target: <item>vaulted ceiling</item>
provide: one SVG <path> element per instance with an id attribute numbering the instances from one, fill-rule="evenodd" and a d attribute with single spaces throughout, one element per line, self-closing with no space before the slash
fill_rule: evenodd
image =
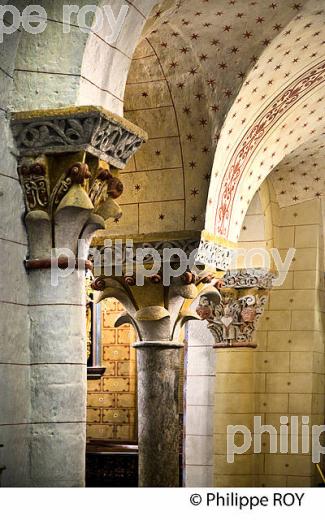
<path id="1" fill-rule="evenodd" d="M 240 143 L 268 104 L 302 72 L 320 62 L 324 53 L 324 35 L 322 31 L 325 17 L 321 0 L 306 1 L 234 0 L 168 0 L 156 6 L 144 29 L 143 36 L 134 54 L 126 88 L 124 105 L 125 117 L 147 130 L 150 138 L 123 175 L 125 192 L 121 200 L 124 212 L 123 218 L 115 224 L 114 232 L 119 234 L 128 228 L 133 234 L 164 231 L 203 230 L 207 203 L 212 221 L 218 209 L 218 193 L 230 163 Z M 319 91 L 295 106 L 287 116 L 290 120 L 279 120 L 279 126 L 268 135 L 268 144 L 257 148 L 248 170 L 243 173 L 242 182 L 248 187 L 251 174 L 251 187 L 238 203 L 237 215 L 245 215 L 248 206 L 260 183 L 274 169 L 271 178 L 281 205 L 292 204 L 322 192 L 322 183 L 314 180 L 321 172 L 315 173 L 312 165 L 321 152 L 323 130 L 322 113 L 324 109 L 323 94 Z M 304 172 L 299 166 L 304 157 L 307 162 L 311 153 L 311 163 L 305 163 Z M 237 218 L 238 234 L 241 226 L 240 218 Z"/>

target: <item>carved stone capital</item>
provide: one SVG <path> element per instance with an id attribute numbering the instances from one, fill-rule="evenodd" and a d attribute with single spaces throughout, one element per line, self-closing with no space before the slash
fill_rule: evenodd
<path id="1" fill-rule="evenodd" d="M 111 218 L 119 218 L 122 213 L 116 199 L 123 193 L 123 185 L 118 177 L 116 168 L 124 168 L 128 160 L 148 137 L 143 131 L 122 118 L 96 107 L 74 107 L 66 109 L 45 110 L 12 114 L 11 124 L 18 155 L 18 171 L 27 210 L 25 218 L 29 241 L 29 260 L 25 267 L 32 269 L 52 265 L 53 250 L 66 249 L 71 251 L 76 257 L 86 259 L 89 244 L 93 233 L 100 229 L 105 229 L 105 221 Z M 84 239 L 86 243 L 82 253 L 78 250 L 78 239 Z M 65 259 L 70 254 L 65 252 Z"/>
<path id="2" fill-rule="evenodd" d="M 199 305 L 196 310 L 201 319 L 208 321 L 208 327 L 212 334 L 215 340 L 215 347 L 219 348 L 230 347 L 250 347 L 255 348 L 254 335 L 259 320 L 264 310 L 268 297 L 269 290 L 272 285 L 273 274 L 265 270 L 253 269 L 248 270 L 228 271 L 219 285 L 218 289 L 208 289 L 201 294 Z"/>
<path id="3" fill-rule="evenodd" d="M 84 151 L 98 158 L 119 169 L 123 169 L 130 158 L 148 138 L 147 134 L 135 125 L 120 117 L 99 107 L 89 106 L 73 107 L 68 108 L 16 113 L 12 114 L 11 125 L 17 148 L 20 156 L 30 156 L 34 157 L 40 154 L 72 153 Z"/>
<path id="4" fill-rule="evenodd" d="M 247 269 L 231 270 L 227 271 L 222 279 L 223 285 L 226 289 L 226 287 L 238 289 L 246 289 L 250 288 L 265 289 L 271 289 L 272 287 L 274 277 L 274 273 L 265 269 L 251 268 L 252 269 Z"/>
<path id="5" fill-rule="evenodd" d="M 167 261 L 175 267 L 179 263 L 180 259 L 178 255 L 174 250 L 178 250 L 182 255 L 184 252 L 189 260 L 192 254 L 194 259 L 200 240 L 198 234 L 191 233 L 191 236 L 172 238 L 167 236 L 163 238 L 152 235 L 145 238 L 141 236 L 137 236 L 135 240 L 116 237 L 113 239 L 109 238 L 108 240 L 101 236 L 94 238 L 93 245 L 97 247 L 101 255 L 102 261 L 102 266 L 106 267 L 120 265 L 126 267 L 128 263 L 136 264 L 140 260 L 143 264 L 148 266 L 154 262 L 160 259 L 161 265 Z"/>
<path id="6" fill-rule="evenodd" d="M 115 323 L 117 327 L 125 323 L 131 323 L 135 329 L 140 341 L 149 341 L 168 342 L 176 340 L 179 327 L 183 326 L 187 321 L 199 318 L 196 314 L 182 309 L 185 300 L 192 300 L 196 298 L 202 288 L 201 284 L 211 282 L 210 278 L 201 278 L 187 270 L 183 275 L 172 278 L 170 285 L 164 287 L 162 278 L 159 274 L 146 278 L 142 286 L 137 286 L 135 277 L 127 275 L 119 277 L 108 277 L 102 276 L 97 278 L 92 285 L 93 289 L 99 291 L 97 302 L 107 298 L 113 297 L 119 300 L 126 310 Z"/>
<path id="7" fill-rule="evenodd" d="M 70 251 L 79 259 L 78 239 L 84 239 L 86 246 L 82 258 L 87 259 L 86 254 L 92 234 L 99 229 L 105 229 L 105 220 L 109 217 L 114 217 L 121 214 L 121 210 L 115 200 L 123 191 L 123 185 L 117 176 L 112 175 L 107 164 L 81 152 L 77 154 L 59 155 L 54 156 L 46 155 L 35 157 L 23 157 L 20 162 L 18 172 L 25 200 L 26 210 L 25 220 L 29 241 L 29 260 L 25 266 L 30 269 L 44 268 L 53 264 L 48 260 L 55 256 L 54 249 L 68 249 L 64 254 L 66 262 Z M 106 209 L 108 201 L 111 207 L 111 213 L 107 214 Z"/>

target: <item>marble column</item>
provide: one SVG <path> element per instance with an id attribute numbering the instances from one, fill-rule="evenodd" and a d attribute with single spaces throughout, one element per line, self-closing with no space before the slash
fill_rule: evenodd
<path id="1" fill-rule="evenodd" d="M 29 418 L 30 432 L 28 441 L 29 457 L 29 486 L 64 487 L 84 486 L 85 482 L 86 415 L 87 372 L 86 367 L 87 349 L 86 345 L 85 270 L 92 268 L 88 256 L 90 242 L 95 231 L 106 228 L 106 220 L 120 216 L 120 208 L 115 200 L 122 194 L 123 186 L 118 177 L 116 169 L 123 168 L 127 161 L 145 139 L 140 129 L 97 108 L 87 107 L 17 114 L 12 117 L 13 132 L 19 156 L 19 177 L 25 199 L 26 210 L 25 221 L 28 238 L 28 257 L 25 262 L 29 283 L 30 402 Z"/>

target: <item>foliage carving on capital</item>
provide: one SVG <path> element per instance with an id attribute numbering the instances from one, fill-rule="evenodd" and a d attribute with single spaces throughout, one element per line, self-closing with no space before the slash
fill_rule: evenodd
<path id="1" fill-rule="evenodd" d="M 256 347 L 254 340 L 254 334 L 256 330 L 258 322 L 263 312 L 268 299 L 268 290 L 271 286 L 271 282 L 273 278 L 272 273 L 256 270 L 240 270 L 236 271 L 227 272 L 224 278 L 217 289 L 203 291 L 200 297 L 199 304 L 196 310 L 201 319 L 208 321 L 208 328 L 211 332 L 215 340 L 215 347 Z"/>
<path id="2" fill-rule="evenodd" d="M 40 154 L 63 153 L 75 153 L 82 150 L 115 167 L 121 169 L 125 167 L 128 161 L 147 139 L 147 135 L 144 131 L 128 121 L 100 107 L 92 106 L 83 106 L 25 112 L 12 114 L 11 124 L 16 145 L 21 155 L 28 156 L 36 156 Z"/>
<path id="3" fill-rule="evenodd" d="M 24 194 L 27 212 L 25 219 L 29 240 L 29 257 L 36 260 L 45 255 L 47 261 L 54 248 L 70 248 L 75 255 L 78 239 L 83 238 L 88 243 L 94 232 L 99 229 L 105 229 L 105 221 L 109 219 L 120 219 L 122 212 L 116 200 L 123 192 L 123 185 L 115 173 L 116 169 L 123 169 L 129 160 L 148 138 L 147 133 L 125 119 L 97 106 L 72 107 L 38 110 L 11 114 L 11 127 L 14 139 L 19 166 L 18 171 Z"/>
<path id="4" fill-rule="evenodd" d="M 92 234 L 98 229 L 105 229 L 104 207 L 110 200 L 111 208 L 110 213 L 106 214 L 107 218 L 121 213 L 120 208 L 115 200 L 123 193 L 123 185 L 117 176 L 112 175 L 108 166 L 104 167 L 105 163 L 90 161 L 89 165 L 84 154 L 78 154 L 76 161 L 76 155 L 65 157 L 51 157 L 43 156 L 35 158 L 23 158 L 18 169 L 19 176 L 24 195 L 27 213 L 25 219 L 29 240 L 30 249 L 29 254 L 30 258 L 46 257 L 51 255 L 51 248 L 69 247 L 75 254 L 79 237 L 89 239 L 85 234 L 85 230 Z M 32 237 L 36 232 L 38 241 Z"/>
<path id="5" fill-rule="evenodd" d="M 117 278 L 100 276 L 92 284 L 93 289 L 99 291 L 98 302 L 108 298 L 115 298 L 119 300 L 126 310 L 118 319 L 115 326 L 120 326 L 128 322 L 134 327 L 140 341 L 172 341 L 176 339 L 179 330 L 188 320 L 198 320 L 199 316 L 195 313 L 182 309 L 185 300 L 192 300 L 196 298 L 202 288 L 202 284 L 210 283 L 211 277 L 200 278 L 192 272 L 187 272 L 183 275 L 172 279 L 169 287 L 163 285 L 161 277 L 157 276 L 154 281 L 149 276 L 142 287 L 137 287 L 135 278 L 127 275 Z"/>

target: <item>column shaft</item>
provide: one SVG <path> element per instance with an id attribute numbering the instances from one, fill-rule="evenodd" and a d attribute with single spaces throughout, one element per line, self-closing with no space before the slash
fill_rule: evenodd
<path id="1" fill-rule="evenodd" d="M 30 438 L 30 473 L 31 485 L 53 487 L 71 487 L 84 485 L 85 480 L 86 406 L 86 362 L 84 288 L 84 281 L 81 271 L 79 278 L 77 271 L 66 278 L 59 279 L 57 288 L 51 282 L 51 269 L 42 269 L 29 272 L 30 286 L 30 310 L 31 398 L 30 421 L 31 425 Z"/>
<path id="2" fill-rule="evenodd" d="M 143 342 L 133 345 L 137 348 L 138 382 L 138 424 L 139 446 L 139 487 L 179 487 L 179 427 L 178 404 L 179 360 L 179 351 L 180 345 L 176 344 L 155 342 Z"/>

